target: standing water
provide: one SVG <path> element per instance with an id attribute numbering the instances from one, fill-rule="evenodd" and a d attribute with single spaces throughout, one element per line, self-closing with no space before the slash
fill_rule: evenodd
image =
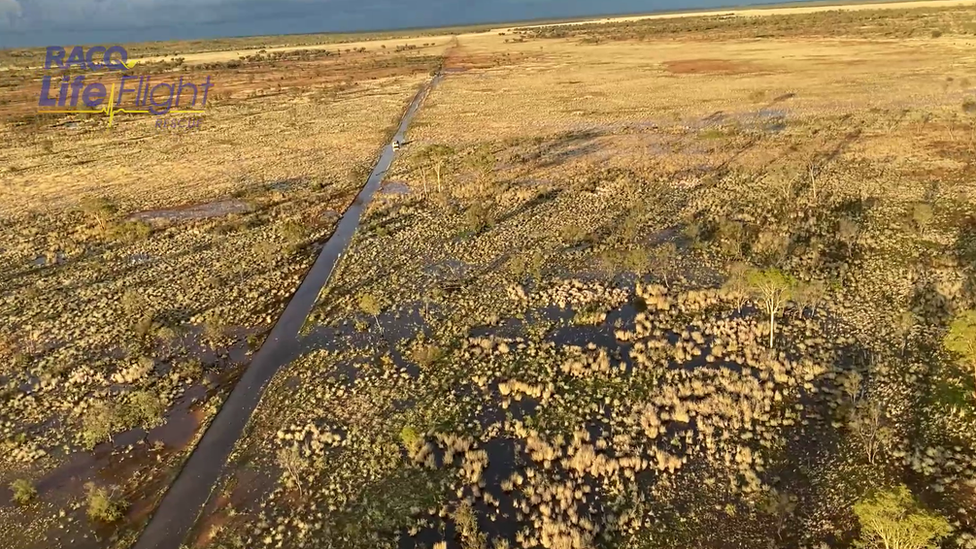
<path id="1" fill-rule="evenodd" d="M 257 406 L 264 389 L 280 367 L 286 364 L 296 355 L 299 332 L 312 309 L 321 290 L 328 281 L 340 256 L 352 239 L 364 210 L 383 179 L 395 156 L 392 146 L 387 144 L 365 185 L 343 216 L 337 227 L 271 331 L 265 342 L 223 405 L 162 501 L 135 545 L 133 549 L 179 549 L 208 500 L 232 450 Z M 402 142 L 404 134 L 425 96 L 442 78 L 439 74 L 416 95 L 402 119 L 394 140 Z"/>

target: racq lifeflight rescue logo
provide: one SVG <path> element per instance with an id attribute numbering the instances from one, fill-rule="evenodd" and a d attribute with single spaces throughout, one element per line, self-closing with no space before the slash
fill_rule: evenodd
<path id="1" fill-rule="evenodd" d="M 43 113 L 80 114 L 101 113 L 108 115 L 110 127 L 116 113 L 147 114 L 158 116 L 182 114 L 201 114 L 206 103 L 208 94 L 213 85 L 209 75 L 201 85 L 185 81 L 182 75 L 177 82 L 153 82 L 153 76 L 124 74 L 136 65 L 137 61 L 129 61 L 126 49 L 121 46 L 104 47 L 96 45 L 85 50 L 82 46 L 76 46 L 69 52 L 59 46 L 52 46 L 47 48 L 44 70 L 62 70 L 62 76 L 45 75 L 42 82 L 39 104 Z M 105 75 L 111 76 L 114 71 L 120 74 L 119 81 L 107 84 L 101 81 Z M 72 77 L 67 71 L 74 68 L 90 72 Z M 157 128 L 169 126 L 173 121 L 157 119 Z M 181 127 L 193 127 L 187 125 L 184 120 Z"/>

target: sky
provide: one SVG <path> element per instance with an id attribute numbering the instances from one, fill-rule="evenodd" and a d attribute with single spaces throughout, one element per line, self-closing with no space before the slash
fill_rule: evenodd
<path id="1" fill-rule="evenodd" d="M 726 5 L 772 3 L 776 0 L 375 0 L 0 0 L 0 48 L 85 44 L 110 44 L 143 41 L 300 33 L 363 31 L 503 22 L 542 18 L 554 18 L 716 7 Z"/>

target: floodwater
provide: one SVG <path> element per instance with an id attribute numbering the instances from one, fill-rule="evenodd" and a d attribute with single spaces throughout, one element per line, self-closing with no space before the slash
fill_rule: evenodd
<path id="1" fill-rule="evenodd" d="M 324 246 L 319 256 L 260 349 L 193 452 L 179 475 L 162 500 L 156 512 L 136 543 L 133 549 L 176 549 L 181 546 L 196 522 L 224 468 L 230 454 L 256 407 L 265 388 L 279 368 L 294 359 L 299 347 L 299 332 L 312 309 L 322 288 L 326 285 L 340 257 L 352 239 L 364 210 L 381 183 L 395 156 L 391 145 L 387 144 L 361 192 L 342 217 L 333 235 Z M 400 141 L 426 95 L 443 77 L 438 75 L 418 93 L 404 115 L 394 139 Z"/>
<path id="2" fill-rule="evenodd" d="M 205 219 L 249 212 L 251 208 L 246 202 L 238 199 L 231 199 L 174 208 L 142 212 L 131 215 L 129 219 L 148 223 L 188 221 Z"/>

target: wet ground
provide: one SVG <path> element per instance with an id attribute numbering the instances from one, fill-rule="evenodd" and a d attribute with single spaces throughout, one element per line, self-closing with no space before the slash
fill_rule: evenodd
<path id="1" fill-rule="evenodd" d="M 244 200 L 230 199 L 206 203 L 190 205 L 176 208 L 146 211 L 133 214 L 129 217 L 130 220 L 151 223 L 192 221 L 224 216 L 232 214 L 242 214 L 251 211 L 251 207 Z"/>
<path id="2" fill-rule="evenodd" d="M 380 185 L 395 156 L 391 145 L 386 145 L 363 189 L 341 219 L 338 226 L 269 335 L 188 460 L 180 474 L 168 491 L 136 544 L 134 549 L 175 549 L 181 545 L 196 522 L 200 512 L 205 506 L 231 452 L 259 401 L 265 387 L 280 367 L 294 359 L 299 351 L 299 333 L 314 305 L 318 296 L 357 229 L 363 212 Z M 394 139 L 403 141 L 406 129 L 429 91 L 440 80 L 439 76 L 419 92 L 405 113 Z"/>

